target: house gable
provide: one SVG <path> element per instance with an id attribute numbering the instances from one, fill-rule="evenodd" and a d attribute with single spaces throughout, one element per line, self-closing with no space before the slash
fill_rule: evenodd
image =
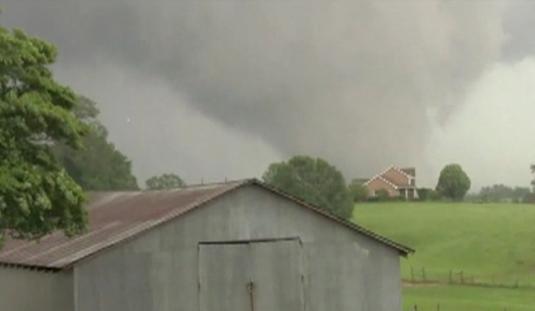
<path id="1" fill-rule="evenodd" d="M 411 176 L 410 176 L 396 167 L 390 167 L 389 169 L 384 172 L 384 173 L 380 175 L 387 180 L 394 184 L 398 187 L 406 187 L 410 186 L 410 182 Z"/>
<path id="2" fill-rule="evenodd" d="M 382 190 L 386 190 L 390 197 L 391 196 L 398 196 L 399 192 L 397 186 L 391 182 L 381 176 L 376 176 L 370 180 L 365 184 L 368 189 L 369 195 L 374 196 L 375 196 L 377 191 Z"/>
<path id="3" fill-rule="evenodd" d="M 385 190 L 390 197 L 402 197 L 408 200 L 411 200 L 417 198 L 415 179 L 416 171 L 414 167 L 400 168 L 391 166 L 384 171 L 370 179 L 364 184 L 368 190 L 368 195 L 372 197 L 376 196 L 376 192 L 379 190 Z"/>

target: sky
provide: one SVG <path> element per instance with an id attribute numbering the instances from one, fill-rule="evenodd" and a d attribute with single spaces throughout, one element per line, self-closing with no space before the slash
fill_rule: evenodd
<path id="1" fill-rule="evenodd" d="M 53 68 L 56 78 L 96 102 L 114 144 L 132 160 L 133 169 L 140 182 L 153 175 L 174 171 L 190 183 L 261 176 L 270 163 L 287 159 L 295 154 L 305 154 L 324 158 L 339 168 L 347 179 L 373 176 L 391 165 L 416 167 L 419 185 L 434 187 L 441 168 L 448 163 L 460 163 L 472 179 L 473 189 L 496 183 L 528 186 L 532 177 L 528 167 L 535 162 L 535 145 L 532 140 L 535 129 L 535 43 L 535 3 L 528 1 L 410 1 L 340 1 L 282 0 L 260 1 L 224 0 L 182 1 L 160 0 L 2 0 L 0 22 L 3 26 L 18 27 L 55 44 L 60 52 Z"/>

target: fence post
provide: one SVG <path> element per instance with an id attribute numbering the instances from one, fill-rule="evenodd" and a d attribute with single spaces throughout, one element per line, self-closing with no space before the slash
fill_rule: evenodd
<path id="1" fill-rule="evenodd" d="M 425 283 L 426 279 L 426 274 L 425 267 L 422 267 L 422 279 Z"/>

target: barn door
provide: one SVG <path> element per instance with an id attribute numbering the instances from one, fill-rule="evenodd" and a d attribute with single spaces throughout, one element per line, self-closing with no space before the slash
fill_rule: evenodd
<path id="1" fill-rule="evenodd" d="M 297 239 L 283 239 L 279 240 L 250 241 L 227 243 L 204 243 L 199 245 L 199 299 L 200 311 L 303 311 L 303 289 L 301 273 L 300 244 Z"/>
<path id="2" fill-rule="evenodd" d="M 201 311 L 249 311 L 248 296 L 245 285 L 250 282 L 249 271 L 248 245 L 244 244 L 200 244 L 199 249 L 199 302 Z"/>
<path id="3" fill-rule="evenodd" d="M 300 245 L 297 239 L 265 243 L 253 243 L 250 245 L 251 249 L 251 269 L 252 279 L 254 283 L 255 297 L 255 311 L 303 311 L 303 292 L 300 253 Z"/>

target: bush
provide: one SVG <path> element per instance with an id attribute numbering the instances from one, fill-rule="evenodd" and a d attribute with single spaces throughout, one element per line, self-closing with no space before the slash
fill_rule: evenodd
<path id="1" fill-rule="evenodd" d="M 362 183 L 362 181 L 357 180 L 353 180 L 348 187 L 348 190 L 353 201 L 354 202 L 360 202 L 365 201 L 368 199 L 368 195 L 369 195 L 367 187 Z"/>
<path id="2" fill-rule="evenodd" d="M 377 200 L 380 201 L 388 201 L 390 198 L 390 196 L 387 190 L 383 189 L 380 189 L 375 192 Z"/>
<path id="3" fill-rule="evenodd" d="M 368 202 L 386 202 L 401 201 L 405 201 L 405 198 L 401 196 L 391 196 L 386 190 L 382 189 L 375 191 L 375 196 L 370 197 L 368 198 Z"/>
<path id="4" fill-rule="evenodd" d="M 527 193 L 522 199 L 522 203 L 535 203 L 535 193 L 531 192 L 529 193 Z"/>
<path id="5" fill-rule="evenodd" d="M 436 191 L 434 189 L 428 188 L 419 188 L 418 190 L 417 188 L 418 200 L 421 201 L 437 201 L 441 199 L 441 195 Z"/>
<path id="6" fill-rule="evenodd" d="M 169 189 L 182 188 L 186 187 L 186 183 L 176 174 L 163 174 L 163 175 L 151 177 L 146 182 L 146 186 L 148 190 L 160 190 Z"/>

